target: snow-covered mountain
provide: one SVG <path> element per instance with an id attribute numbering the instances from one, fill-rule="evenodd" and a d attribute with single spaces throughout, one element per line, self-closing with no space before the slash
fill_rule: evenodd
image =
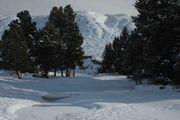
<path id="1" fill-rule="evenodd" d="M 79 11 L 78 13 L 77 11 L 76 21 L 78 24 L 80 28 L 80 30 L 84 38 L 84 40 L 83 47 L 86 55 L 94 57 L 92 58 L 94 59 L 101 60 L 101 58 L 104 48 L 107 43 L 112 42 L 114 37 L 117 35 L 119 35 L 122 30 L 126 25 L 128 29 L 131 30 L 134 28 L 134 25 L 130 16 L 124 14 L 108 15 L 103 14 L 94 12 L 86 11 Z M 3 33 L 4 29 L 8 28 L 8 26 L 9 22 L 14 18 L 0 15 L 0 37 Z M 37 26 L 40 28 L 42 28 L 47 20 L 48 17 L 46 16 L 36 16 L 32 18 L 36 23 L 37 21 Z"/>
<path id="2" fill-rule="evenodd" d="M 8 25 L 8 24 L 11 20 L 11 17 L 0 15 L 0 38 L 2 36 L 5 29 L 7 29 Z"/>

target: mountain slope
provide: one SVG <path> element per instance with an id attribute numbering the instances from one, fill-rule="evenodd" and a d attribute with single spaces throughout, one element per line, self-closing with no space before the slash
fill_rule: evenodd
<path id="1" fill-rule="evenodd" d="M 134 25 L 133 25 L 130 17 L 126 15 L 121 14 L 117 15 L 106 15 L 98 13 L 92 12 L 78 12 L 76 20 L 80 28 L 80 30 L 82 34 L 85 39 L 83 46 L 85 48 L 85 52 L 87 55 L 91 55 L 95 58 L 99 60 L 100 60 L 105 46 L 107 43 L 112 42 L 113 38 L 120 33 L 125 26 L 127 26 L 129 30 L 133 29 L 134 27 Z"/>
<path id="2" fill-rule="evenodd" d="M 107 43 L 112 42 L 113 38 L 117 35 L 119 35 L 122 30 L 126 25 L 128 29 L 131 30 L 134 28 L 134 24 L 133 24 L 130 16 L 122 14 L 112 15 L 107 15 L 99 13 L 93 12 L 79 11 L 78 13 L 77 11 L 76 22 L 78 23 L 79 27 L 84 39 L 83 47 L 86 55 L 88 56 L 92 56 L 93 58 L 94 59 L 101 60 L 101 58 L 104 48 Z M 12 18 L 13 17 L 0 16 L 0 37 L 3 33 L 4 29 L 7 29 L 9 23 Z M 32 18 L 36 23 L 37 21 L 37 26 L 38 28 L 42 28 L 47 20 L 48 17 L 46 16 L 36 16 Z"/>
<path id="3" fill-rule="evenodd" d="M 11 17 L 0 15 L 0 38 L 3 34 L 4 30 L 8 28 L 8 24 L 11 20 Z"/>

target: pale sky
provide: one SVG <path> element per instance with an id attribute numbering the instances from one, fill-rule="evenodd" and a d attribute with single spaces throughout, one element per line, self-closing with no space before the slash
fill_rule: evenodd
<path id="1" fill-rule="evenodd" d="M 81 11 L 81 10 L 98 12 L 108 14 L 117 14 L 122 13 L 132 15 L 136 15 L 137 13 L 136 9 L 134 7 L 135 0 L 0 0 L 0 14 L 7 15 L 14 15 L 18 12 L 22 10 L 29 10 L 32 16 L 33 15 L 48 15 L 52 7 L 55 6 L 59 7 L 60 6 L 64 6 L 68 4 L 71 4 L 75 11 Z"/>

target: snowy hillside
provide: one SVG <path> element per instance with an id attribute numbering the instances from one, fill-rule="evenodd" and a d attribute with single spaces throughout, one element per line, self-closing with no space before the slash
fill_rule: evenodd
<path id="1" fill-rule="evenodd" d="M 118 15 L 106 15 L 98 13 L 92 12 L 78 12 L 76 22 L 79 24 L 80 30 L 82 34 L 85 39 L 83 46 L 84 50 L 85 48 L 85 54 L 93 56 L 93 58 L 100 59 L 103 52 L 104 48 L 107 43 L 112 42 L 113 38 L 117 35 L 119 35 L 122 29 L 126 26 L 131 30 L 134 26 L 131 21 L 131 19 L 129 16 L 120 14 Z"/>
<path id="2" fill-rule="evenodd" d="M 7 17 L 7 16 L 0 15 L 0 36 L 4 35 L 3 34 L 3 32 L 6 28 L 7 30 L 8 24 L 11 20 L 11 17 Z"/>
<path id="3" fill-rule="evenodd" d="M 85 51 L 85 54 L 89 56 L 92 56 L 94 59 L 101 60 L 101 56 L 105 45 L 110 42 L 112 42 L 113 38 L 117 35 L 119 35 L 122 30 L 126 25 L 130 31 L 131 30 L 134 28 L 134 24 L 133 24 L 130 16 L 122 14 L 112 15 L 106 15 L 99 13 L 93 12 L 79 11 L 78 13 L 77 11 L 76 21 L 78 24 L 80 28 L 80 30 L 85 40 L 84 41 L 83 47 Z M 8 28 L 8 25 L 12 17 L 0 16 L 0 35 L 2 35 L 5 28 Z M 32 18 L 36 21 L 39 28 L 42 28 L 48 17 L 46 16 L 36 16 Z"/>

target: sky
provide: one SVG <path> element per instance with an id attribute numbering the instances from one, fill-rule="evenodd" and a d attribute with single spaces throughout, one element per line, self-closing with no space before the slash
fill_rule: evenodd
<path id="1" fill-rule="evenodd" d="M 7 15 L 14 15 L 20 11 L 25 10 L 26 10 L 30 11 L 31 15 L 48 15 L 50 11 L 53 6 L 64 6 L 70 3 L 75 11 L 91 11 L 103 13 L 108 14 L 120 14 L 120 13 L 132 15 L 136 15 L 137 13 L 136 9 L 134 7 L 135 0 L 0 0 L 0 14 Z"/>

